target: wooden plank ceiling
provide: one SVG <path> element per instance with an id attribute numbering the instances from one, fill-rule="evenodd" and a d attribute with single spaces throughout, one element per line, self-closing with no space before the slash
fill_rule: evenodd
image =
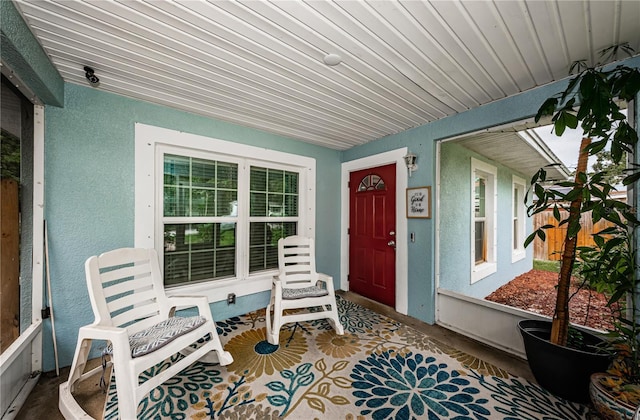
<path id="1" fill-rule="evenodd" d="M 577 59 L 598 60 L 598 50 L 627 41 L 636 50 L 640 50 L 640 1 L 420 1 L 416 0 L 348 1 L 165 1 L 65 1 L 15 0 L 15 4 L 66 82 L 87 85 L 83 66 L 92 66 L 100 80 L 99 89 L 243 125 L 339 150 L 343 150 L 494 101 L 566 77 L 570 64 Z M 338 66 L 327 66 L 322 60 L 327 54 L 338 54 L 343 60 Z"/>

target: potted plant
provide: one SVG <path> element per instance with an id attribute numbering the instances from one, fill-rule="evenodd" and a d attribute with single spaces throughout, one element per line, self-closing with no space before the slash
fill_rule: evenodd
<path id="1" fill-rule="evenodd" d="M 606 372 L 594 373 L 591 378 L 590 389 L 590 397 L 596 409 L 604 419 L 632 419 L 635 408 L 640 406 L 640 280 L 636 274 L 638 269 L 636 249 L 634 243 L 636 223 L 630 222 L 628 228 L 618 225 L 604 230 L 594 235 L 596 247 L 587 247 L 579 250 L 579 256 L 582 262 L 580 272 L 593 288 L 609 295 L 608 305 L 617 314 L 613 329 L 609 332 L 610 342 L 615 350 L 614 360 Z"/>
<path id="2" fill-rule="evenodd" d="M 609 146 L 612 163 L 619 164 L 626 152 L 632 152 L 638 139 L 636 131 L 630 126 L 621 110 L 619 101 L 629 101 L 636 98 L 640 89 L 640 73 L 638 69 L 620 65 L 610 68 L 599 66 L 586 67 L 582 61 L 574 63 L 571 70 L 578 72 L 570 80 L 565 90 L 547 99 L 538 110 L 536 121 L 545 116 L 552 116 L 553 130 L 560 137 L 567 127 L 575 128 L 580 124 L 584 134 L 574 181 L 558 181 L 550 188 L 543 167 L 532 178 L 530 191 L 534 198 L 528 209 L 529 216 L 551 208 L 558 223 L 566 226 L 566 231 L 557 288 L 556 310 L 551 323 L 527 320 L 519 323 L 531 369 L 540 384 L 556 394 L 578 402 L 588 402 L 589 378 L 592 373 L 606 370 L 611 357 L 602 351 L 603 339 L 569 325 L 569 307 L 571 278 L 578 255 L 576 243 L 582 213 L 589 213 L 594 223 L 604 218 L 622 230 L 635 229 L 637 222 L 633 208 L 628 204 L 611 198 L 610 194 L 616 187 L 607 179 L 605 170 L 587 175 L 587 159 Z M 618 250 L 609 241 L 617 242 L 613 235 L 603 233 L 598 240 L 597 245 L 611 253 Z M 626 44 L 609 48 L 602 53 L 613 59 L 620 50 L 631 55 L 632 51 Z M 533 232 L 525 242 L 525 247 L 536 238 L 545 239 L 545 229 L 553 226 L 545 225 Z M 640 176 L 636 170 L 623 180 L 626 185 L 635 182 Z M 562 203 L 569 203 L 567 216 L 561 216 Z M 619 296 L 612 296 L 613 301 L 623 297 Z M 573 372 L 571 364 L 576 364 Z"/>

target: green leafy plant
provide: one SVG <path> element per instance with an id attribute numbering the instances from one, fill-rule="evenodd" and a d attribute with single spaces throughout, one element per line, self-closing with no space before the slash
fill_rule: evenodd
<path id="1" fill-rule="evenodd" d="M 609 296 L 608 306 L 613 309 L 616 316 L 613 329 L 608 334 L 616 356 L 607 373 L 620 380 L 609 380 L 615 393 L 629 403 L 636 405 L 640 404 L 640 320 L 639 293 L 640 279 L 636 276 L 637 268 L 637 253 L 634 246 L 634 229 L 630 227 L 613 226 L 595 234 L 594 239 L 596 245 L 592 247 L 580 247 L 578 252 L 581 262 L 580 273 L 592 288 Z"/>
<path id="2" fill-rule="evenodd" d="M 532 203 L 528 207 L 529 216 L 551 208 L 559 226 L 567 226 L 558 280 L 556 308 L 552 323 L 551 343 L 567 346 L 569 327 L 569 285 L 576 261 L 580 261 L 578 272 L 590 286 L 609 294 L 609 306 L 621 304 L 627 310 L 619 312 L 611 336 L 618 356 L 622 356 L 630 365 L 623 368 L 625 379 L 637 384 L 640 373 L 638 339 L 639 330 L 637 322 L 640 316 L 637 310 L 639 284 L 636 275 L 637 269 L 633 243 L 639 224 L 635 210 L 631 205 L 611 197 L 618 179 L 610 177 L 607 168 L 597 168 L 595 173 L 587 174 L 587 159 L 608 149 L 609 166 L 621 165 L 628 152 L 632 153 L 638 138 L 637 132 L 631 127 L 621 109 L 625 102 L 636 99 L 640 88 L 640 70 L 622 65 L 587 67 L 582 60 L 571 67 L 579 72 L 571 78 L 565 90 L 547 99 L 538 110 L 536 121 L 551 115 L 554 133 L 561 137 L 567 128 L 582 128 L 584 136 L 579 153 L 578 167 L 573 181 L 548 182 L 546 171 L 543 167 L 532 177 L 527 199 L 532 198 Z M 580 223 L 582 213 L 589 213 L 594 224 L 603 219 L 608 220 L 613 226 L 594 235 L 595 247 L 576 247 L 577 236 L 582 227 Z M 640 179 L 639 167 L 626 169 L 623 184 L 628 185 Z M 614 58 L 619 51 L 634 52 L 624 44 L 603 50 L 604 57 Z M 525 242 L 525 247 L 537 237 L 545 241 L 545 230 L 554 226 L 546 225 L 534 231 Z M 568 216 L 561 216 L 561 207 L 568 210 Z"/>
<path id="3" fill-rule="evenodd" d="M 571 78 L 565 90 L 545 100 L 537 112 L 536 121 L 546 116 L 552 116 L 553 130 L 557 136 L 562 136 L 567 127 L 576 128 L 579 123 L 585 135 L 580 148 L 578 166 L 574 181 L 561 181 L 549 188 L 545 169 L 541 168 L 532 178 L 529 193 L 533 193 L 533 202 L 528 208 L 529 216 L 552 208 L 554 216 L 560 226 L 565 225 L 567 230 L 558 282 L 558 291 L 550 341 L 566 347 L 569 327 L 569 312 L 568 308 L 570 281 L 576 259 L 576 243 L 578 233 L 581 229 L 580 214 L 590 212 L 594 223 L 604 218 L 618 226 L 624 227 L 631 223 L 635 228 L 637 221 L 631 207 L 625 203 L 611 198 L 610 194 L 616 187 L 608 182 L 607 174 L 603 171 L 587 176 L 587 160 L 590 155 L 595 155 L 609 146 L 612 164 L 618 164 L 626 152 L 632 152 L 637 139 L 637 133 L 629 124 L 621 110 L 620 101 L 630 101 L 636 97 L 640 88 L 640 72 L 635 68 L 619 65 L 609 69 L 602 67 L 584 67 L 584 63 L 580 62 L 572 67 L 580 69 L 579 73 Z M 546 239 L 545 231 L 553 225 L 545 225 L 533 232 L 526 240 L 525 246 L 532 242 L 535 237 Z M 629 184 L 637 180 L 640 174 L 637 170 L 624 177 L 624 183 Z M 628 47 L 613 47 L 604 51 L 605 55 L 622 49 L 628 52 Z M 568 202 L 568 217 L 561 216 L 560 208 L 565 207 Z M 553 187 L 571 188 L 568 193 Z"/>

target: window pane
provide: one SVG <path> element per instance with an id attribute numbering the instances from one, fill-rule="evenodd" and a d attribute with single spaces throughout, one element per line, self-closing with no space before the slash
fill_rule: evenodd
<path id="1" fill-rule="evenodd" d="M 296 195 L 286 195 L 285 198 L 285 212 L 284 216 L 293 217 L 298 216 L 298 196 Z"/>
<path id="2" fill-rule="evenodd" d="M 215 267 L 215 277 L 218 278 L 230 277 L 235 275 L 235 246 L 231 249 L 227 249 L 223 250 L 221 249 L 216 252 Z"/>
<path id="3" fill-rule="evenodd" d="M 486 261 L 485 231 L 485 221 L 475 221 L 475 237 L 474 241 L 475 247 L 475 263 L 478 264 Z"/>
<path id="4" fill-rule="evenodd" d="M 518 226 L 518 219 L 516 218 L 514 218 L 513 223 L 513 249 L 518 249 L 518 241 L 519 237 Z"/>
<path id="5" fill-rule="evenodd" d="M 164 206 L 163 215 L 169 217 L 210 217 L 231 215 L 231 202 L 237 200 L 237 179 L 238 171 L 237 164 L 226 163 L 167 154 L 164 157 Z M 220 191 L 225 191 L 221 195 Z"/>
<path id="6" fill-rule="evenodd" d="M 268 223 L 261 222 L 251 222 L 250 227 L 249 271 L 254 272 L 264 270 L 278 268 L 278 263 L 277 246 L 278 240 L 282 237 L 296 234 L 297 226 L 297 222 Z"/>
<path id="7" fill-rule="evenodd" d="M 214 261 L 215 255 L 213 251 L 207 251 L 205 252 L 199 252 L 191 254 L 191 281 L 204 280 L 214 278 Z"/>
<path id="8" fill-rule="evenodd" d="M 271 230 L 271 239 L 273 244 L 277 245 L 278 240 L 281 238 L 291 236 L 297 234 L 297 222 L 281 222 L 279 223 L 270 223 L 268 224 Z"/>
<path id="9" fill-rule="evenodd" d="M 377 190 L 385 190 L 386 188 L 385 184 L 383 179 L 379 176 L 375 174 L 371 174 L 363 177 L 358 187 L 358 192 L 361 192 Z"/>
<path id="10" fill-rule="evenodd" d="M 518 215 L 518 202 L 519 204 L 518 189 L 516 188 L 514 188 L 513 193 L 514 200 L 513 205 L 513 217 L 517 217 Z"/>
<path id="11" fill-rule="evenodd" d="M 282 217 L 284 214 L 284 204 L 283 202 L 284 196 L 280 194 L 268 194 L 268 216 L 273 217 Z"/>
<path id="12" fill-rule="evenodd" d="M 164 160 L 164 185 L 178 185 L 188 181 L 190 170 L 189 166 L 190 158 L 181 156 L 171 155 L 165 155 Z"/>
<path id="13" fill-rule="evenodd" d="M 218 190 L 217 195 L 217 209 L 216 216 L 237 216 L 237 191 L 232 191 Z"/>
<path id="14" fill-rule="evenodd" d="M 299 176 L 297 173 L 267 168 L 251 167 L 251 173 L 250 216 L 255 217 L 296 217 L 298 214 L 298 189 Z"/>
<path id="15" fill-rule="evenodd" d="M 215 196 L 215 190 L 196 189 L 192 189 L 191 193 L 192 197 L 191 202 L 191 211 L 190 216 L 194 217 L 215 216 L 215 207 L 216 203 Z M 185 216 L 183 213 L 181 216 Z"/>
<path id="16" fill-rule="evenodd" d="M 237 190 L 238 168 L 236 164 L 233 164 L 221 162 L 217 162 L 217 179 L 216 186 L 219 188 Z"/>
<path id="17" fill-rule="evenodd" d="M 167 224 L 164 228 L 164 258 L 165 284 L 168 285 L 226 277 L 235 275 L 235 249 L 236 245 L 235 230 L 235 223 L 202 223 L 198 224 Z"/>
<path id="18" fill-rule="evenodd" d="M 283 192 L 290 194 L 298 194 L 298 175 L 297 173 L 289 172 L 285 172 L 285 191 Z"/>
<path id="19" fill-rule="evenodd" d="M 218 224 L 205 223 L 207 224 L 191 224 L 185 233 L 185 240 L 190 246 L 190 250 L 210 250 L 214 248 L 214 229 Z"/>
<path id="20" fill-rule="evenodd" d="M 188 255 L 180 254 L 175 254 L 169 255 L 165 254 L 164 263 L 164 285 L 172 285 L 187 282 L 189 274 L 189 262 Z"/>
<path id="21" fill-rule="evenodd" d="M 164 216 L 175 216 L 177 212 L 177 202 L 178 204 L 177 188 L 165 186 L 164 189 L 164 199 L 163 208 Z"/>
<path id="22" fill-rule="evenodd" d="M 485 189 L 486 181 L 484 178 L 476 177 L 475 186 L 475 217 L 485 217 Z"/>
<path id="23" fill-rule="evenodd" d="M 198 159 L 192 159 L 192 172 L 191 177 L 192 185 L 198 187 L 215 187 L 216 185 L 215 181 L 216 177 L 216 173 L 215 162 L 206 160 Z"/>
<path id="24" fill-rule="evenodd" d="M 250 195 L 250 216 L 260 217 L 267 216 L 267 195 L 264 193 L 258 193 L 252 192 Z"/>
<path id="25" fill-rule="evenodd" d="M 280 192 L 280 193 L 284 192 L 284 171 L 280 170 L 268 169 L 268 184 L 269 192 Z"/>
<path id="26" fill-rule="evenodd" d="M 265 192 L 267 189 L 267 169 L 263 168 L 253 167 L 252 165 L 250 172 L 250 187 L 251 191 L 256 191 Z"/>
<path id="27" fill-rule="evenodd" d="M 267 234 L 267 223 L 261 222 L 257 223 L 250 223 L 250 246 L 260 246 L 266 243 L 271 243 L 271 230 L 269 229 Z"/>
<path id="28" fill-rule="evenodd" d="M 215 225 L 219 226 L 219 230 L 217 234 L 217 244 L 219 248 L 231 248 L 235 249 L 236 241 L 236 223 L 220 223 L 219 225 L 217 224 Z"/>
<path id="29" fill-rule="evenodd" d="M 277 257 L 277 238 L 274 239 L 271 224 L 262 222 L 250 223 L 250 232 L 249 271 L 252 272 L 269 269 L 277 268 L 278 264 Z"/>
<path id="30" fill-rule="evenodd" d="M 278 240 L 281 237 L 285 237 L 292 236 L 297 234 L 297 223 L 293 222 L 286 222 L 288 223 L 283 223 L 281 224 L 282 228 L 280 232 L 277 232 L 274 228 L 274 236 L 277 236 Z"/>

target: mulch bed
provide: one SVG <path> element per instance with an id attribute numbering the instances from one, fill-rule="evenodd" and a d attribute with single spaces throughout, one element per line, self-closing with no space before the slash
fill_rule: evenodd
<path id="1" fill-rule="evenodd" d="M 517 277 L 508 283 L 502 286 L 484 299 L 552 317 L 555 309 L 556 291 L 555 287 L 558 279 L 558 273 L 538 270 L 532 270 Z M 603 294 L 583 288 L 574 295 L 569 304 L 571 323 L 586 326 L 601 330 L 607 330 L 612 328 L 612 312 L 606 305 L 607 299 Z M 572 283 L 571 293 L 575 292 L 576 288 L 573 284 L 578 284 L 575 278 Z"/>

